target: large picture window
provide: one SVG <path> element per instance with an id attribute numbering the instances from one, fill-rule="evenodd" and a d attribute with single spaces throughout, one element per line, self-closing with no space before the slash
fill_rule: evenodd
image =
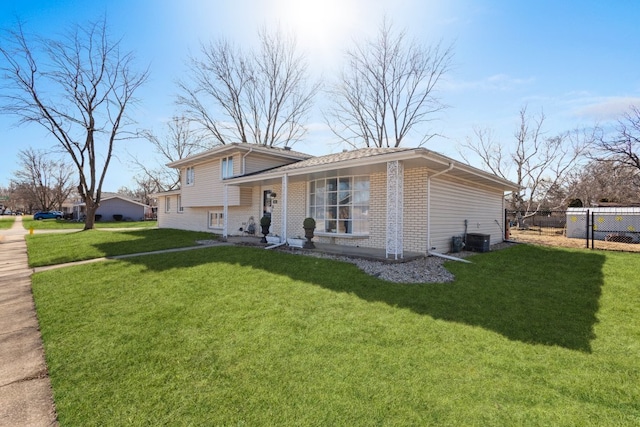
<path id="1" fill-rule="evenodd" d="M 344 177 L 326 178 L 310 182 L 309 191 L 309 215 L 316 220 L 317 232 L 323 232 L 341 234 L 367 234 L 369 230 L 368 220 L 369 212 L 369 176 L 350 176 Z"/>

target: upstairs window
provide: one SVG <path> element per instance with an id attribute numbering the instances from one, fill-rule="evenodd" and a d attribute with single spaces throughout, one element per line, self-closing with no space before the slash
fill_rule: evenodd
<path id="1" fill-rule="evenodd" d="M 231 157 L 227 157 L 222 159 L 222 165 L 221 169 L 222 171 L 221 175 L 222 179 L 229 178 L 233 176 L 233 158 Z"/>
<path id="2" fill-rule="evenodd" d="M 194 184 L 195 176 L 195 172 L 194 167 L 189 167 L 186 169 L 185 178 L 185 185 L 192 185 Z"/>

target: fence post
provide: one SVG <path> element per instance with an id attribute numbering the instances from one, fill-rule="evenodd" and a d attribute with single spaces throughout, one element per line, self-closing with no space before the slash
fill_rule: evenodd
<path id="1" fill-rule="evenodd" d="M 590 218 L 589 209 L 587 209 L 586 214 L 586 248 L 589 248 L 589 234 L 590 226 L 589 221 L 590 223 Z"/>
<path id="2" fill-rule="evenodd" d="M 504 210 L 504 234 L 503 239 L 505 240 L 509 240 L 510 236 L 509 235 L 509 230 L 508 215 L 506 207 Z"/>
<path id="3" fill-rule="evenodd" d="M 591 249 L 595 249 L 594 244 L 594 238 L 595 232 L 594 227 L 595 221 L 594 223 L 595 217 L 595 212 L 592 212 L 591 215 L 591 227 L 592 231 L 591 236 Z"/>

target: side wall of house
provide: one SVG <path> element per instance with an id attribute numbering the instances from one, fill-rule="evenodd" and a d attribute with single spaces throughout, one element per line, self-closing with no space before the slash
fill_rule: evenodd
<path id="1" fill-rule="evenodd" d="M 465 230 L 465 219 L 467 223 L 467 233 L 490 234 L 491 245 L 502 241 L 504 225 L 503 192 L 454 180 L 443 175 L 432 179 L 431 185 L 431 236 L 430 249 L 442 253 L 448 252 L 451 248 L 452 237 L 464 235 Z"/>
<path id="2" fill-rule="evenodd" d="M 101 221 L 114 221 L 113 215 L 117 214 L 122 215 L 124 219 L 136 221 L 144 220 L 145 208 L 146 207 L 117 198 L 113 198 L 102 201 L 100 206 L 95 213 L 102 216 Z"/>

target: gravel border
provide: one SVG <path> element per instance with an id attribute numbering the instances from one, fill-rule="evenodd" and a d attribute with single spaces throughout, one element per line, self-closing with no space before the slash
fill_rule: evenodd
<path id="1" fill-rule="evenodd" d="M 396 283 L 447 283 L 455 280 L 455 276 L 446 269 L 443 265 L 446 259 L 435 256 L 430 256 L 407 262 L 391 263 L 380 261 L 373 261 L 354 257 L 340 256 L 302 250 L 297 250 L 291 253 L 302 255 L 338 260 L 354 264 L 366 273 L 372 276 L 388 281 Z M 503 242 L 491 246 L 491 251 L 501 250 L 513 246 L 515 243 L 507 242 Z M 475 253 L 466 250 L 458 253 L 449 255 L 461 258 L 465 258 Z"/>

